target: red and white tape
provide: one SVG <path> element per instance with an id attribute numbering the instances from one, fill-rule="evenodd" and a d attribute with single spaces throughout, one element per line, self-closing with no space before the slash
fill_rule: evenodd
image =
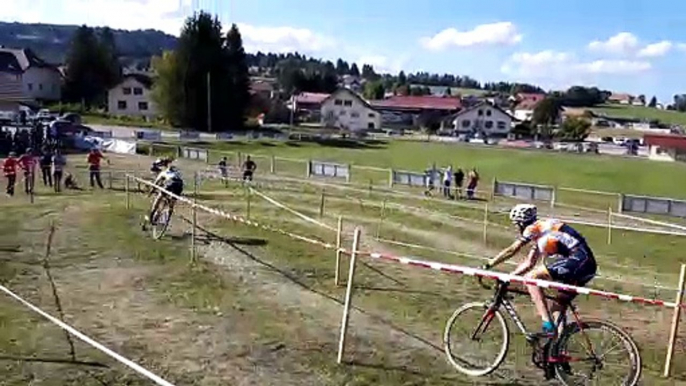
<path id="1" fill-rule="evenodd" d="M 585 295 L 591 295 L 628 302 L 675 308 L 678 303 L 620 294 L 583 287 L 572 286 L 556 282 L 534 279 L 497 272 L 449 264 L 373 252 L 358 251 L 358 255 L 367 256 L 376 259 L 391 261 L 407 265 L 457 274 L 495 279 L 503 281 L 567 291 Z M 291 233 L 280 229 L 265 225 L 228 213 L 196 203 L 185 197 L 178 196 L 143 179 L 132 177 L 137 181 L 158 189 L 168 194 L 172 197 L 204 211 L 258 228 L 279 233 L 302 241 L 318 245 L 328 249 L 337 249 L 333 244 Z M 342 248 L 337 250 L 349 255 L 352 251 Z M 686 303 L 681 303 L 679 307 L 686 308 Z"/>

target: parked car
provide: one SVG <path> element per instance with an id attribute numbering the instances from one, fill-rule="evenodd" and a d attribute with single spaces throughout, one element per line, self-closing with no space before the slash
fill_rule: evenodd
<path id="1" fill-rule="evenodd" d="M 67 113 L 58 118 L 59 120 L 68 121 L 74 124 L 79 125 L 82 123 L 81 117 L 79 114 L 73 113 Z"/>

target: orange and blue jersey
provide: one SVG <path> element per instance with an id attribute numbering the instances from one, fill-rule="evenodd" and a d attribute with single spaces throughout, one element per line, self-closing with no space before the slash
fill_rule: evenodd
<path id="1" fill-rule="evenodd" d="M 526 227 L 519 239 L 525 243 L 534 242 L 538 251 L 548 256 L 555 255 L 569 257 L 576 248 L 581 247 L 587 247 L 586 240 L 577 231 L 567 224 L 559 220 L 553 219 L 541 219 Z"/>

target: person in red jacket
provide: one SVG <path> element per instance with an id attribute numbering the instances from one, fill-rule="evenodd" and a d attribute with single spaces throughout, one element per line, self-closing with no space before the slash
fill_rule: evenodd
<path id="1" fill-rule="evenodd" d="M 33 192 L 34 184 L 35 180 L 35 168 L 37 161 L 32 149 L 27 147 L 26 153 L 22 155 L 18 158 L 18 162 L 22 169 L 24 173 L 24 190 L 27 195 Z"/>
<path id="2" fill-rule="evenodd" d="M 91 188 L 94 188 L 96 183 L 102 189 L 104 189 L 101 179 L 101 173 L 100 175 L 101 165 L 101 161 L 104 157 L 109 165 L 109 160 L 96 148 L 92 148 L 89 153 L 87 157 L 87 162 L 89 166 L 90 182 Z"/>
<path id="3" fill-rule="evenodd" d="M 18 161 L 16 157 L 16 153 L 10 151 L 8 158 L 5 159 L 3 163 L 3 173 L 7 180 L 6 194 L 10 197 L 14 195 L 16 180 L 17 169 L 18 165 Z"/>

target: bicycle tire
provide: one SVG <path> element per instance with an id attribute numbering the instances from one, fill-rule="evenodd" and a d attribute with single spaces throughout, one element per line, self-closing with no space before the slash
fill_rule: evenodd
<path id="1" fill-rule="evenodd" d="M 583 330 L 604 329 L 609 331 L 619 337 L 622 342 L 628 350 L 630 358 L 631 367 L 629 372 L 621 386 L 636 386 L 640 379 L 642 372 L 642 359 L 638 346 L 630 335 L 619 326 L 603 320 L 587 319 L 581 323 Z M 562 333 L 551 348 L 551 355 L 559 356 L 566 346 L 568 340 L 571 336 L 580 332 L 581 330 L 578 323 L 573 323 L 566 326 Z M 568 375 L 561 364 L 555 366 L 555 373 L 558 380 L 565 385 L 574 385 L 567 380 Z"/>
<path id="2" fill-rule="evenodd" d="M 444 332 L 444 350 L 451 365 L 463 374 L 474 377 L 478 377 L 487 375 L 493 372 L 501 365 L 505 358 L 509 349 L 510 337 L 509 328 L 500 310 L 495 310 L 494 316 L 493 320 L 497 320 L 503 334 L 503 341 L 495 359 L 491 364 L 483 368 L 469 368 L 459 363 L 452 351 L 451 343 L 451 336 L 453 327 L 459 319 L 462 314 L 472 309 L 477 309 L 484 314 L 490 306 L 489 304 L 475 302 L 466 304 L 454 311 L 454 312 L 448 320 Z"/>
<path id="3" fill-rule="evenodd" d="M 169 224 L 173 213 L 173 208 L 170 204 L 169 199 L 165 197 L 163 200 L 163 203 L 161 203 L 162 208 L 158 208 L 157 212 L 153 214 L 154 216 L 165 215 L 164 219 L 161 223 L 156 220 L 152 226 L 152 234 L 154 239 L 157 240 L 161 239 L 165 234 L 168 229 Z"/>

